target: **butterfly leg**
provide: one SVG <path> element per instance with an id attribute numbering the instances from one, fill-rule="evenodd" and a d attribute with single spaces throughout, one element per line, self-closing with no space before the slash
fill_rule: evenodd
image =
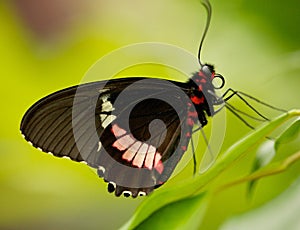
<path id="1" fill-rule="evenodd" d="M 214 155 L 208 140 L 203 130 L 203 127 L 201 126 L 197 128 L 192 131 L 192 135 L 193 134 L 199 131 L 200 131 L 207 146 L 210 157 L 211 160 L 212 158 L 212 162 L 213 162 L 217 155 Z M 194 162 L 194 175 L 196 172 L 196 168 L 197 170 L 196 163 L 195 152 L 193 142 L 193 138 L 191 138 L 191 143 L 193 152 Z"/>
<path id="2" fill-rule="evenodd" d="M 227 89 L 225 93 L 224 93 L 222 97 L 225 102 L 226 102 L 231 98 L 236 95 L 237 96 L 249 107 L 256 113 L 261 117 L 268 120 L 269 119 L 265 117 L 261 114 L 254 108 L 250 104 L 245 98 L 246 97 L 256 102 L 272 109 L 278 111 L 283 112 L 287 112 L 287 110 L 282 109 L 269 104 L 258 99 L 250 95 L 243 92 L 234 90 L 232 88 L 228 88 L 230 89 Z M 227 93 L 228 94 L 231 93 L 230 95 L 226 97 Z"/>
<path id="3" fill-rule="evenodd" d="M 272 109 L 275 110 L 283 112 L 287 112 L 287 110 L 282 109 L 269 104 L 258 99 L 250 95 L 240 91 L 236 91 L 231 88 L 230 88 L 223 94 L 223 98 L 229 93 L 227 92 L 232 92 L 232 94 L 236 94 L 237 95 L 241 98 L 242 96 L 240 95 L 244 95 L 243 96 L 255 101 Z M 224 98 L 225 101 L 229 99 L 228 97 L 232 97 L 234 95 L 232 95 L 228 96 L 225 100 Z"/>
<path id="4" fill-rule="evenodd" d="M 232 113 L 239 119 L 247 126 L 252 129 L 256 129 L 251 125 L 243 118 L 233 109 L 229 106 L 226 105 L 226 108 Z"/>
<path id="5" fill-rule="evenodd" d="M 195 151 L 193 140 L 193 137 L 191 137 L 191 144 L 193 156 L 193 175 L 197 174 L 196 173 L 197 165 Z"/>
<path id="6" fill-rule="evenodd" d="M 288 112 L 286 110 L 279 108 L 276 107 L 266 103 L 252 96 L 240 91 L 237 91 L 231 88 L 230 88 L 226 90 L 226 91 L 222 96 L 225 103 L 226 108 L 231 112 L 244 123 L 244 124 L 252 129 L 254 129 L 254 127 L 248 123 L 245 119 L 240 116 L 240 114 L 242 114 L 254 120 L 261 121 L 270 121 L 270 119 L 263 115 L 248 102 L 245 98 L 247 98 L 265 106 L 277 111 L 286 112 Z M 254 117 L 238 109 L 233 106 L 228 102 L 233 96 L 236 96 L 242 101 L 253 111 L 261 118 Z"/>
<path id="7" fill-rule="evenodd" d="M 265 120 L 265 121 L 269 121 L 269 119 L 265 116 L 262 114 L 249 103 L 242 95 L 248 95 L 238 91 L 236 91 L 231 88 L 229 88 L 222 96 L 225 103 L 234 96 L 236 96 L 241 100 L 253 111 L 259 116 Z M 262 104 L 267 105 L 269 104 L 264 103 L 257 99 L 249 95 L 248 99 L 249 98 L 252 99 Z M 234 109 L 234 107 L 231 106 L 231 109 L 229 109 L 232 113 Z M 228 95 L 229 93 L 229 96 L 225 96 Z M 233 114 L 237 115 L 236 113 Z M 238 116 L 239 118 L 241 117 L 239 116 Z"/>

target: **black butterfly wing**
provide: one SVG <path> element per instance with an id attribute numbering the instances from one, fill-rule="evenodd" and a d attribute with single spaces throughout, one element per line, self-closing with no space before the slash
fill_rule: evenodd
<path id="1" fill-rule="evenodd" d="M 135 196 L 147 194 L 168 179 L 185 151 L 189 141 L 188 137 L 182 138 L 185 132 L 191 131 L 184 121 L 187 116 L 185 95 L 180 87 L 167 81 L 157 80 L 152 80 L 145 83 L 142 78 L 131 78 L 114 80 L 107 82 L 96 82 L 69 88 L 50 95 L 42 99 L 32 106 L 25 114 L 21 123 L 21 131 L 27 141 L 31 142 L 33 146 L 59 157 L 67 156 L 76 161 L 84 161 L 93 167 L 98 168 L 98 174 L 111 184 L 107 187 L 110 192 L 114 191 L 117 196 L 122 194 Z M 174 104 L 179 109 L 175 110 L 170 104 Z M 180 83 L 175 83 L 180 86 L 185 86 Z"/>
<path id="2" fill-rule="evenodd" d="M 94 116 L 86 116 L 95 110 L 95 105 L 92 105 L 92 101 L 98 100 L 100 90 L 106 91 L 104 89 L 106 82 L 92 82 L 80 86 L 81 91 L 78 91 L 78 86 L 76 86 L 61 90 L 47 96 L 41 99 L 28 109 L 22 119 L 20 129 L 26 140 L 35 147 L 59 157 L 67 156 L 76 161 L 84 161 L 76 145 L 73 132 L 73 124 L 87 130 L 92 126 L 94 126 Z M 106 89 L 110 91 L 111 94 L 120 92 L 129 84 L 131 83 L 131 80 L 119 80 L 114 83 L 113 81 Z M 76 115 L 74 123 L 72 123 L 72 108 L 77 108 Z M 76 103 L 74 100 L 76 94 Z"/>
<path id="3" fill-rule="evenodd" d="M 189 138 L 182 135 L 188 130 L 186 125 L 187 105 L 184 101 L 182 90 L 176 86 L 167 84 L 160 82 L 157 84 L 150 80 L 150 83 L 140 82 L 135 83 L 133 89 L 129 89 L 127 94 L 118 95 L 119 102 L 114 101 L 111 103 L 114 107 L 113 113 L 106 115 L 100 119 L 107 119 L 107 117 L 116 115 L 112 123 L 106 127 L 103 132 L 99 135 L 102 145 L 98 150 L 100 159 L 93 162 L 99 162 L 99 174 L 112 183 L 110 191 L 114 191 L 117 196 L 123 193 L 130 194 L 134 197 L 141 193 L 148 193 L 158 186 L 165 182 L 170 176 L 182 155 L 185 151 Z M 177 107 L 177 111 L 172 106 Z"/>

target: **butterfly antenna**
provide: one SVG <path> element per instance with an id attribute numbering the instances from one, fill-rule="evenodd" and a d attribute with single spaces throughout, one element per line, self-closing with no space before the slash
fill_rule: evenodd
<path id="1" fill-rule="evenodd" d="M 202 46 L 208 30 L 209 28 L 211 17 L 212 11 L 210 2 L 207 0 L 202 0 L 201 2 L 202 4 L 205 8 L 207 12 L 207 16 L 206 25 L 203 33 L 202 38 L 200 42 L 198 53 L 198 61 L 201 66 L 203 66 L 202 62 L 201 64 L 201 60 L 200 58 Z"/>

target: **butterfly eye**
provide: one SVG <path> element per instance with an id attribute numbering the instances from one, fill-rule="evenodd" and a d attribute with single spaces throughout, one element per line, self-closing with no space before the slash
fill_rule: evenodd
<path id="1" fill-rule="evenodd" d="M 225 84 L 225 80 L 223 76 L 219 74 L 216 74 L 214 77 L 212 82 L 215 89 L 219 89 L 223 88 L 223 87 Z"/>

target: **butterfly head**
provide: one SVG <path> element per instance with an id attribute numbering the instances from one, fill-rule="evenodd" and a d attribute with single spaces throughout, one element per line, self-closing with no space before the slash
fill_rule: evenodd
<path id="1" fill-rule="evenodd" d="M 209 64 L 204 64 L 201 68 L 198 74 L 198 75 L 203 77 L 204 78 L 208 79 L 209 82 L 212 83 L 213 88 L 216 89 L 221 89 L 225 85 L 225 81 L 224 77 L 220 74 L 216 73 L 214 69 L 214 66 Z"/>
<path id="2" fill-rule="evenodd" d="M 215 72 L 214 67 L 213 65 L 208 64 L 204 64 L 201 68 L 198 74 L 201 79 L 200 82 L 202 81 L 205 82 L 204 86 L 202 86 L 203 90 L 207 93 L 207 95 L 210 99 L 211 102 L 216 105 L 219 104 L 220 104 L 220 98 L 216 96 L 215 90 L 223 88 L 225 84 L 225 80 L 223 76 L 222 75 Z M 198 88 L 201 89 L 201 88 L 202 87 Z"/>
<path id="3" fill-rule="evenodd" d="M 209 64 L 206 64 L 202 65 L 200 70 L 194 74 L 190 80 L 191 92 L 191 98 L 193 102 L 197 107 L 197 104 L 205 105 L 204 101 L 205 102 L 209 105 L 211 111 L 213 105 L 219 105 L 223 103 L 223 100 L 216 94 L 215 90 L 221 88 L 225 85 L 225 81 L 222 75 L 216 73 L 213 66 Z M 196 103 L 199 101 L 204 102 L 202 103 Z M 194 100 L 196 99 L 194 98 L 198 99 L 200 100 Z"/>
<path id="4" fill-rule="evenodd" d="M 213 93 L 215 89 L 221 89 L 225 85 L 225 81 L 224 77 L 220 74 L 216 73 L 214 69 L 214 66 L 209 64 L 206 64 L 202 65 L 200 70 L 195 74 L 193 75 L 192 79 L 198 86 L 199 91 L 207 90 L 211 90 Z"/>

